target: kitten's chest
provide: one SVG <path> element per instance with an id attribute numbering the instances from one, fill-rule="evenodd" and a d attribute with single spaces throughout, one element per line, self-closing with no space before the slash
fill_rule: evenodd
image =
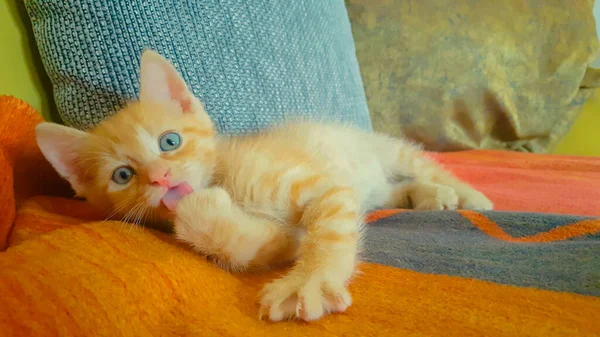
<path id="1" fill-rule="evenodd" d="M 291 163 L 286 161 L 278 160 L 271 155 L 258 152 L 238 157 L 219 170 L 219 174 L 215 175 L 215 184 L 226 190 L 234 202 L 245 211 L 260 216 L 266 216 L 284 223 L 288 223 L 294 210 L 290 199 L 291 187 L 297 178 L 308 174 L 306 166 L 296 163 Z"/>
<path id="2" fill-rule="evenodd" d="M 283 189 L 281 186 L 257 183 L 239 181 L 234 179 L 233 183 L 230 181 L 220 186 L 228 191 L 234 203 L 247 212 L 258 216 L 271 218 L 284 223 L 289 222 L 291 212 L 291 208 L 284 195 L 280 195 Z"/>

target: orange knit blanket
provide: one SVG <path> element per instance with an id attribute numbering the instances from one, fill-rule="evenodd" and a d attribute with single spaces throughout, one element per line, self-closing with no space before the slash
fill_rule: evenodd
<path id="1" fill-rule="evenodd" d="M 388 266 L 366 263 L 361 266 L 362 273 L 350 284 L 355 302 L 346 313 L 328 316 L 311 324 L 291 322 L 273 324 L 258 320 L 257 292 L 261 285 L 276 274 L 234 276 L 223 272 L 165 234 L 116 222 L 98 222 L 99 216 L 82 201 L 70 199 L 70 190 L 42 158 L 35 144 L 33 128 L 41 119 L 28 105 L 14 98 L 0 96 L 0 244 L 3 248 L 0 253 L 0 336 L 260 336 L 487 336 L 600 336 L 600 301 L 597 297 L 493 283 L 481 280 L 455 276 L 427 274 Z M 600 215 L 600 159 L 560 157 L 498 152 L 465 152 L 437 155 L 438 159 L 488 194 L 501 209 L 591 215 Z M 507 240 L 511 234 L 500 231 L 475 214 L 469 219 L 475 226 L 497 240 Z M 596 235 L 599 223 L 594 221 L 582 235 Z M 384 217 L 397 211 L 388 210 L 372 214 L 371 220 Z M 548 240 L 562 240 L 559 235 Z"/>

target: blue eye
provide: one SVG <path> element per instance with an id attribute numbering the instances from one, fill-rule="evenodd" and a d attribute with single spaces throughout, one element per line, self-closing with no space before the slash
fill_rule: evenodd
<path id="1" fill-rule="evenodd" d="M 128 183 L 132 178 L 135 172 L 134 172 L 133 168 L 132 168 L 128 166 L 123 166 L 118 168 L 113 172 L 112 176 L 112 180 L 116 183 L 120 185 L 124 185 Z"/>
<path id="2" fill-rule="evenodd" d="M 173 132 L 170 132 L 166 133 L 161 136 L 159 141 L 160 149 L 165 152 L 174 150 L 178 148 L 181 144 L 181 136 L 177 133 Z"/>

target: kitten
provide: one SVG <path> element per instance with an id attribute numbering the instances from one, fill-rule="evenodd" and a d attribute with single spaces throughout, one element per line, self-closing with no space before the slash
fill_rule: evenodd
<path id="1" fill-rule="evenodd" d="M 265 286 L 262 292 L 261 315 L 275 321 L 292 318 L 308 321 L 317 319 L 327 313 L 344 311 L 352 302 L 346 286 L 356 269 L 364 212 L 377 207 L 410 207 L 421 210 L 466 209 L 492 209 L 492 204 L 486 197 L 427 158 L 414 146 L 406 141 L 341 125 L 306 122 L 290 123 L 249 135 L 229 137 L 215 135 L 213 124 L 200 103 L 171 64 L 154 51 L 144 51 L 141 63 L 140 99 L 88 132 L 44 122 L 36 128 L 38 144 L 44 155 L 60 175 L 68 180 L 77 194 L 108 213 L 137 222 L 152 218 L 153 223 L 172 222 L 175 235 L 228 270 L 237 271 L 265 268 L 296 261 L 287 275 Z"/>

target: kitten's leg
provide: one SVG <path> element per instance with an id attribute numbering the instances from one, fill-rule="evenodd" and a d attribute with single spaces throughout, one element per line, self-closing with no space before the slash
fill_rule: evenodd
<path id="1" fill-rule="evenodd" d="M 393 208 L 412 208 L 418 210 L 455 210 L 458 206 L 458 197 L 454 189 L 448 186 L 434 183 L 424 183 L 412 181 L 399 184 L 393 187 L 391 194 L 384 207 Z"/>
<path id="2" fill-rule="evenodd" d="M 375 144 L 374 152 L 376 153 L 384 169 L 391 176 L 406 176 L 413 177 L 415 181 L 423 184 L 430 183 L 443 185 L 451 187 L 456 193 L 458 197 L 458 208 L 465 209 L 477 209 L 488 210 L 493 208 L 492 202 L 484 195 L 466 183 L 457 178 L 435 161 L 430 159 L 421 151 L 413 145 L 400 139 L 396 139 L 379 135 L 374 135 L 373 143 Z"/>
<path id="3" fill-rule="evenodd" d="M 216 187 L 195 192 L 183 198 L 177 206 L 174 224 L 176 237 L 181 240 L 188 243 L 196 250 L 212 259 L 223 268 L 230 271 L 241 271 L 251 269 L 262 269 L 292 261 L 295 257 L 298 244 L 295 235 L 287 231 L 283 225 L 277 222 L 248 214 L 233 203 L 229 195 L 225 190 Z"/>
<path id="4" fill-rule="evenodd" d="M 356 195 L 353 189 L 325 183 L 308 191 L 303 191 L 304 195 L 310 194 L 310 199 L 302 208 L 302 224 L 306 230 L 306 235 L 302 238 L 299 249 L 299 257 L 294 267 L 286 276 L 271 283 L 264 287 L 261 302 L 261 317 L 265 315 L 271 320 L 276 321 L 288 318 L 297 318 L 307 321 L 315 320 L 328 312 L 344 311 L 351 303 L 351 297 L 346 288 L 346 284 L 354 272 L 357 262 L 357 255 L 362 220 Z"/>

